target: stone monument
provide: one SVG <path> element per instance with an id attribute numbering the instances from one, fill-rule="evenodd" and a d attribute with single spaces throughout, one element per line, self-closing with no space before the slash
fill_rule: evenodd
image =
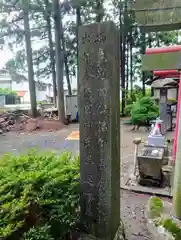
<path id="1" fill-rule="evenodd" d="M 166 78 L 164 79 L 159 79 L 152 82 L 151 86 L 155 91 L 155 89 L 160 91 L 159 92 L 158 96 L 159 100 L 160 118 L 163 122 L 162 126 L 161 124 L 161 129 L 163 134 L 166 134 L 167 131 L 172 130 L 172 118 L 171 105 L 169 104 L 168 97 L 168 90 L 170 89 L 177 88 L 179 83 L 171 78 Z"/>
<path id="2" fill-rule="evenodd" d="M 88 235 L 80 239 L 102 239 L 107 240 L 120 239 L 122 234 L 118 234 L 120 230 L 120 59 L 119 32 L 113 22 L 107 22 L 103 23 L 97 23 L 79 27 L 79 70 L 78 74 L 79 78 L 78 83 L 80 134 L 80 164 L 81 186 L 81 217 L 82 231 Z"/>

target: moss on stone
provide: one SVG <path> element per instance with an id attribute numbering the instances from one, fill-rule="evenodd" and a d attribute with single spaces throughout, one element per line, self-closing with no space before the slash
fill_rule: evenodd
<path id="1" fill-rule="evenodd" d="M 161 199 L 157 197 L 153 197 L 150 199 L 150 203 L 149 205 L 152 218 L 155 218 L 160 217 L 163 212 L 163 203 Z"/>
<path id="2" fill-rule="evenodd" d="M 172 234 L 175 239 L 176 240 L 181 240 L 181 230 L 179 226 L 170 218 L 166 219 L 163 221 L 163 226 L 166 230 Z"/>

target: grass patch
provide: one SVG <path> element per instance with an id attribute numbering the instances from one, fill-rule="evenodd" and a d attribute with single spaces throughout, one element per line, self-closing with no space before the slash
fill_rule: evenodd
<path id="1" fill-rule="evenodd" d="M 156 197 L 152 197 L 149 202 L 149 208 L 151 215 L 151 217 L 156 227 L 157 227 L 161 226 L 165 228 L 166 231 L 172 235 L 175 240 L 181 240 L 181 229 L 178 225 L 171 217 L 165 216 L 164 215 L 164 207 L 163 202 L 160 198 Z"/>

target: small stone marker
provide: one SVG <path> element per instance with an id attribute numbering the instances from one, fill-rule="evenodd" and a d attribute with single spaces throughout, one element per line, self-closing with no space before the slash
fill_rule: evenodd
<path id="1" fill-rule="evenodd" d="M 80 164 L 81 186 L 81 221 L 84 232 L 93 236 L 99 239 L 110 240 L 114 239 L 120 224 L 120 66 L 119 33 L 113 22 L 106 22 L 104 23 L 97 23 L 80 27 L 79 30 L 79 80 L 78 84 L 79 94 L 79 105 L 80 137 Z"/>
<path id="2" fill-rule="evenodd" d="M 160 88 L 160 118 L 163 122 L 161 126 L 162 133 L 165 135 L 167 130 L 168 122 L 167 107 L 167 88 Z"/>

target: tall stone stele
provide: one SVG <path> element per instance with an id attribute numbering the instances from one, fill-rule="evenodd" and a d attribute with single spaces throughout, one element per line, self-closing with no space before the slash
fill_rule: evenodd
<path id="1" fill-rule="evenodd" d="M 120 231 L 120 139 L 120 61 L 119 38 L 119 32 L 113 22 L 106 22 L 104 23 L 97 23 L 85 26 L 79 27 L 79 70 L 78 74 L 79 78 L 78 82 L 79 98 L 80 144 L 80 164 L 81 186 L 81 218 L 82 230 L 88 234 L 80 239 L 100 239 L 108 240 L 119 239 L 118 228 Z"/>

